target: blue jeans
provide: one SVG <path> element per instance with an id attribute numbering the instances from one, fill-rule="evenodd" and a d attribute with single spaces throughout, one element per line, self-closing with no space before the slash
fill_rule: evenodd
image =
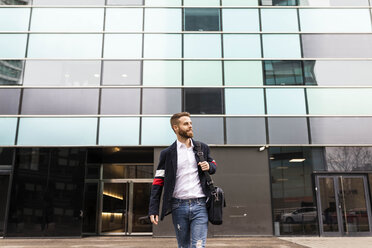
<path id="1" fill-rule="evenodd" d="M 172 217 L 177 239 L 178 245 L 179 248 L 204 248 L 206 241 L 208 229 L 208 216 L 206 206 L 205 198 L 199 198 L 183 200 L 174 198 L 172 200 Z"/>

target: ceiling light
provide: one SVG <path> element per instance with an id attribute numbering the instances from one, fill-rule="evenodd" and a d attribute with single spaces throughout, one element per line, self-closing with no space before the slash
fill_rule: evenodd
<path id="1" fill-rule="evenodd" d="M 306 160 L 305 158 L 295 158 L 297 159 L 292 159 L 288 161 L 290 162 L 302 162 Z"/>
<path id="2" fill-rule="evenodd" d="M 275 160 L 275 157 L 272 156 L 271 155 L 269 159 L 271 160 Z"/>
<path id="3" fill-rule="evenodd" d="M 93 76 L 98 78 L 99 76 L 100 78 L 100 74 L 94 74 Z"/>

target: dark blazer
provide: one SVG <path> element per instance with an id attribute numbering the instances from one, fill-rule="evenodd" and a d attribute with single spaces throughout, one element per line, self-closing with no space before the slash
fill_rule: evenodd
<path id="1" fill-rule="evenodd" d="M 172 145 L 162 151 L 160 155 L 159 163 L 157 168 L 156 173 L 152 186 L 149 208 L 149 215 L 159 215 L 160 198 L 164 187 L 164 191 L 162 205 L 162 210 L 160 218 L 162 221 L 164 217 L 172 212 L 171 206 L 172 206 L 171 202 L 175 185 L 177 169 L 177 142 L 174 142 Z M 210 150 L 208 146 L 200 141 L 202 151 L 203 151 L 205 160 L 209 162 L 210 167 L 209 172 L 210 174 L 214 174 L 216 170 L 216 163 L 210 156 Z M 206 184 L 206 179 L 204 174 L 198 165 L 198 172 L 201 185 L 203 191 L 206 196 L 208 196 L 210 192 Z M 193 139 L 194 151 L 197 163 L 201 160 L 198 158 L 195 143 Z"/>

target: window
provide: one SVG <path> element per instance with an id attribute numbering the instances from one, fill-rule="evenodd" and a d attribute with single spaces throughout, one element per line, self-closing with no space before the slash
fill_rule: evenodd
<path id="1" fill-rule="evenodd" d="M 219 9 L 207 8 L 185 8 L 184 11 L 184 31 L 219 31 L 221 30 L 220 25 L 220 11 Z"/>
<path id="2" fill-rule="evenodd" d="M 0 57 L 3 58 L 24 58 L 25 56 L 27 38 L 27 34 L 0 34 L 0 49 Z"/>
<path id="3" fill-rule="evenodd" d="M 130 31 L 142 31 L 143 29 L 142 25 L 143 25 L 143 8 L 106 8 L 106 12 L 105 31 L 112 31 L 116 32 L 123 31 L 129 32 Z"/>
<path id="4" fill-rule="evenodd" d="M 103 85 L 141 85 L 141 61 L 104 61 L 103 68 L 104 73 L 103 76 L 103 82 L 102 80 Z"/>
<path id="5" fill-rule="evenodd" d="M 226 118 L 226 132 L 227 144 L 266 144 L 266 137 L 265 118 L 237 118 L 233 118 Z"/>
<path id="6" fill-rule="evenodd" d="M 222 0 L 222 6 L 258 6 L 258 1 L 260 0 Z"/>
<path id="7" fill-rule="evenodd" d="M 230 115 L 256 115 L 265 114 L 264 101 L 263 89 L 241 89 L 225 89 L 225 96 L 226 114 Z"/>
<path id="8" fill-rule="evenodd" d="M 228 32 L 256 32 L 260 31 L 260 29 L 259 14 L 258 9 L 223 9 L 222 11 L 223 31 Z"/>
<path id="9" fill-rule="evenodd" d="M 128 117 L 124 118 L 100 118 L 99 141 L 99 145 L 114 146 L 137 145 L 139 144 L 139 134 L 140 118 L 136 117 Z"/>
<path id="10" fill-rule="evenodd" d="M 101 98 L 101 114 L 140 114 L 140 89 L 136 89 L 128 88 L 130 89 L 123 88 L 117 89 L 102 89 Z"/>
<path id="11" fill-rule="evenodd" d="M 307 6 L 368 6 L 368 0 L 331 0 L 327 1 L 319 0 L 298 0 L 300 4 L 300 5 Z"/>
<path id="12" fill-rule="evenodd" d="M 308 133 L 307 122 L 306 118 L 278 118 L 274 117 L 272 118 L 268 118 L 269 142 L 271 144 L 309 144 Z"/>
<path id="13" fill-rule="evenodd" d="M 224 144 L 223 118 L 219 118 L 213 117 L 215 118 L 197 117 L 192 117 L 194 135 L 198 140 L 202 140 L 204 142 L 208 144 Z"/>
<path id="14" fill-rule="evenodd" d="M 171 114 L 181 112 L 181 89 L 143 89 L 143 114 Z"/>
<path id="15" fill-rule="evenodd" d="M 142 35 L 140 34 L 105 34 L 104 53 L 104 58 L 142 58 Z"/>
<path id="16" fill-rule="evenodd" d="M 103 5 L 105 4 L 105 0 L 33 0 L 32 3 L 34 5 Z"/>
<path id="17" fill-rule="evenodd" d="M 24 68 L 24 61 L 20 60 L 0 60 L 0 85 L 16 85 L 21 84 L 22 76 Z"/>
<path id="18" fill-rule="evenodd" d="M 247 35 L 243 34 L 224 34 L 223 38 L 224 58 L 262 58 L 261 51 L 261 42 L 260 35 L 250 34 Z"/>
<path id="19" fill-rule="evenodd" d="M 299 11 L 300 15 L 301 29 L 304 32 L 371 32 L 370 14 L 368 9 L 300 9 Z"/>
<path id="20" fill-rule="evenodd" d="M 145 31 L 164 32 L 177 32 L 181 31 L 182 21 L 182 14 L 181 9 L 171 9 L 151 8 L 146 8 L 145 11 Z"/>
<path id="21" fill-rule="evenodd" d="M 221 58 L 221 36 L 217 34 L 184 34 L 184 58 Z"/>
<path id="22" fill-rule="evenodd" d="M 285 35 L 279 34 L 263 34 L 263 52 L 265 58 L 301 58 L 301 48 L 300 44 L 299 35 L 295 34 L 289 34 Z"/>
<path id="23" fill-rule="evenodd" d="M 143 0 L 107 0 L 107 5 L 116 5 L 120 6 L 121 5 L 125 6 L 138 5 L 143 5 Z"/>
<path id="24" fill-rule="evenodd" d="M 143 117 L 142 120 L 142 124 L 141 145 L 167 145 L 167 146 L 173 143 L 176 139 L 176 137 L 170 125 L 169 118 L 167 117 Z M 156 132 L 155 133 L 154 128 L 156 128 Z"/>
<path id="25" fill-rule="evenodd" d="M 299 31 L 298 27 L 297 10 L 295 9 L 261 9 L 261 13 L 262 31 L 267 32 L 295 32 Z"/>
<path id="26" fill-rule="evenodd" d="M 219 6 L 220 4 L 220 0 L 183 0 L 184 6 Z"/>
<path id="27" fill-rule="evenodd" d="M 263 85 L 262 66 L 262 61 L 224 61 L 224 67 L 225 85 L 240 86 L 246 86 Z"/>
<path id="28" fill-rule="evenodd" d="M 181 35 L 177 34 L 145 34 L 144 53 L 144 58 L 182 58 Z"/>
<path id="29" fill-rule="evenodd" d="M 101 58 L 102 42 L 102 34 L 30 34 L 29 40 L 28 53 L 28 58 L 96 58 Z"/>
<path id="30" fill-rule="evenodd" d="M 191 86 L 215 86 L 222 85 L 222 61 L 184 61 L 184 85 Z"/>
<path id="31" fill-rule="evenodd" d="M 184 88 L 185 111 L 186 111 L 192 114 L 223 114 L 222 89 L 204 88 Z"/>
<path id="32" fill-rule="evenodd" d="M 146 5 L 149 6 L 180 6 L 182 5 L 181 1 L 183 0 L 146 0 Z"/>
<path id="33" fill-rule="evenodd" d="M 143 82 L 144 85 L 169 86 L 180 86 L 182 78 L 182 66 L 181 61 L 144 61 Z"/>
<path id="34" fill-rule="evenodd" d="M 28 31 L 28 25 L 29 21 L 30 9 L 28 8 L 0 8 L 0 31 Z"/>
<path id="35" fill-rule="evenodd" d="M 9 145 L 14 145 L 15 143 L 15 138 L 17 126 L 17 118 L 0 118 L 0 145 L 4 146 Z"/>
<path id="36" fill-rule="evenodd" d="M 40 115 L 61 115 L 98 114 L 98 99 L 99 89 L 24 89 L 23 93 L 21 114 Z"/>
<path id="37" fill-rule="evenodd" d="M 0 115 L 17 115 L 18 113 L 19 106 L 20 94 L 21 90 L 19 89 L 0 89 Z"/>
<path id="38" fill-rule="evenodd" d="M 34 60 L 27 60 L 26 63 L 24 79 L 24 85 L 74 85 L 72 86 L 99 85 L 100 83 L 101 65 L 101 61 L 68 61 L 64 60 L 60 61 Z"/>
<path id="39" fill-rule="evenodd" d="M 103 31 L 103 20 L 104 12 L 103 8 L 34 8 L 32 14 L 30 31 L 98 31 Z"/>
<path id="40" fill-rule="evenodd" d="M 20 121 L 17 145 L 41 146 L 66 145 L 64 146 L 75 145 L 79 145 L 83 146 L 88 145 L 96 145 L 97 125 L 97 118 L 21 118 Z"/>
<path id="41" fill-rule="evenodd" d="M 298 4 L 298 0 L 259 0 L 261 1 L 261 5 L 266 6 L 297 6 Z"/>
<path id="42" fill-rule="evenodd" d="M 306 109 L 304 91 L 303 89 L 294 89 L 285 88 L 281 89 L 266 89 L 267 109 L 267 113 L 277 115 L 306 115 Z"/>

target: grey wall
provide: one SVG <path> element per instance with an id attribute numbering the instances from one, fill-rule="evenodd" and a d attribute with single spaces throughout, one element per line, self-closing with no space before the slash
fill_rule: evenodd
<path id="1" fill-rule="evenodd" d="M 209 223 L 209 236 L 262 235 L 273 235 L 272 224 L 270 181 L 267 151 L 259 152 L 258 148 L 215 147 L 211 149 L 212 157 L 217 161 L 217 172 L 213 177 L 215 184 L 219 186 L 225 191 L 227 207 L 224 210 L 224 224 L 220 226 L 214 226 Z M 175 236 L 173 228 L 171 216 L 167 216 L 158 226 L 153 228 L 154 237 Z M 159 156 L 162 148 L 154 148 L 154 156 L 155 167 L 157 167 Z"/>

